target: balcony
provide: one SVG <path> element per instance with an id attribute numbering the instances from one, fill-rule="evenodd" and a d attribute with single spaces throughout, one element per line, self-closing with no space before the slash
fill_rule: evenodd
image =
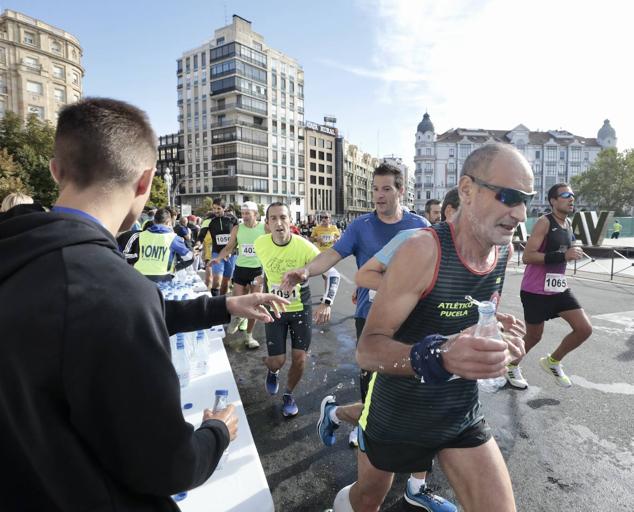
<path id="1" fill-rule="evenodd" d="M 268 131 L 268 126 L 264 124 L 249 123 L 245 121 L 239 120 L 223 120 L 225 121 L 210 124 L 210 128 L 214 129 L 215 128 L 220 128 L 234 126 L 242 126 L 246 127 L 259 129 L 264 131 Z"/>

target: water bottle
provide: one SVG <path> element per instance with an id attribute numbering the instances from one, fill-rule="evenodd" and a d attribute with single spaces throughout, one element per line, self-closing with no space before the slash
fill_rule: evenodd
<path id="1" fill-rule="evenodd" d="M 479 319 L 475 332 L 475 336 L 503 340 L 500 332 L 495 314 L 496 310 L 495 304 L 489 301 L 485 301 L 478 304 Z M 479 388 L 486 392 L 495 392 L 506 385 L 506 380 L 503 376 L 494 378 L 478 380 Z"/>
<path id="2" fill-rule="evenodd" d="M 209 349 L 207 343 L 204 330 L 197 331 L 194 343 L 194 348 L 192 360 L 192 373 L 191 377 L 194 378 L 206 375 L 208 368 Z"/>
<path id="3" fill-rule="evenodd" d="M 176 350 L 173 354 L 172 361 L 180 382 L 180 387 L 185 388 L 189 384 L 190 374 L 190 367 L 188 358 L 185 349 L 185 338 L 183 333 L 178 333 L 176 340 Z"/>
<path id="4" fill-rule="evenodd" d="M 213 409 L 214 413 L 224 410 L 227 406 L 228 394 L 228 389 L 217 389 L 215 392 L 215 397 Z M 222 470 L 226 461 L 228 457 L 228 446 L 224 452 L 215 470 Z"/>

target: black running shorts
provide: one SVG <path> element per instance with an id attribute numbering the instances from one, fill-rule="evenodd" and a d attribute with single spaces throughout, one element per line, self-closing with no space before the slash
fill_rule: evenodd
<path id="1" fill-rule="evenodd" d="M 523 305 L 525 322 L 528 324 L 540 324 L 551 319 L 558 317 L 560 312 L 582 308 L 572 293 L 570 289 L 566 289 L 564 292 L 550 295 L 536 294 L 524 291 L 520 291 L 521 300 Z"/>
<path id="2" fill-rule="evenodd" d="M 267 347 L 269 356 L 285 355 L 286 351 L 286 343 L 287 335 L 290 330 L 292 348 L 294 349 L 307 351 L 310 347 L 312 331 L 312 326 L 311 307 L 306 308 L 302 311 L 298 312 L 286 312 L 281 314 L 281 318 L 277 319 L 270 323 L 265 324 L 265 330 L 267 343 Z"/>
<path id="3" fill-rule="evenodd" d="M 251 285 L 256 278 L 262 275 L 262 267 L 251 268 L 249 267 L 241 267 L 236 265 L 234 269 L 232 279 L 233 283 L 243 286 Z"/>
<path id="4" fill-rule="evenodd" d="M 397 473 L 411 473 L 427 471 L 431 470 L 434 457 L 443 449 L 458 448 L 474 448 L 485 443 L 492 437 L 490 428 L 483 418 L 481 421 L 463 431 L 460 435 L 449 442 L 436 446 L 431 447 L 407 443 L 384 442 L 373 440 L 359 427 L 359 449 L 365 453 L 374 467 L 380 470 Z"/>

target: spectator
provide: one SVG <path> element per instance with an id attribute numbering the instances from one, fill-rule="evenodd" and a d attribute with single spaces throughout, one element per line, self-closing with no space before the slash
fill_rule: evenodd
<path id="1" fill-rule="evenodd" d="M 29 196 L 25 194 L 19 192 L 15 192 L 7 195 L 4 199 L 0 208 L 0 212 L 6 212 L 15 206 L 22 204 L 32 204 L 34 203 L 33 199 Z"/>

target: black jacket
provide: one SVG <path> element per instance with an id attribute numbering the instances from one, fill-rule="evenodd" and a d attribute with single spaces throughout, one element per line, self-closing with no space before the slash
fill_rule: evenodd
<path id="1" fill-rule="evenodd" d="M 229 441 L 227 426 L 216 420 L 207 421 L 197 431 L 182 418 L 179 382 L 170 360 L 169 334 L 202 328 L 229 321 L 224 298 L 201 298 L 184 302 L 164 302 L 155 285 L 124 262 L 112 236 L 101 226 L 75 215 L 44 212 L 35 205 L 21 205 L 0 216 L 0 453 L 3 474 L 0 480 L 0 511 L 74 512 L 171 511 L 179 509 L 168 496 L 199 485 L 211 475 Z"/>

